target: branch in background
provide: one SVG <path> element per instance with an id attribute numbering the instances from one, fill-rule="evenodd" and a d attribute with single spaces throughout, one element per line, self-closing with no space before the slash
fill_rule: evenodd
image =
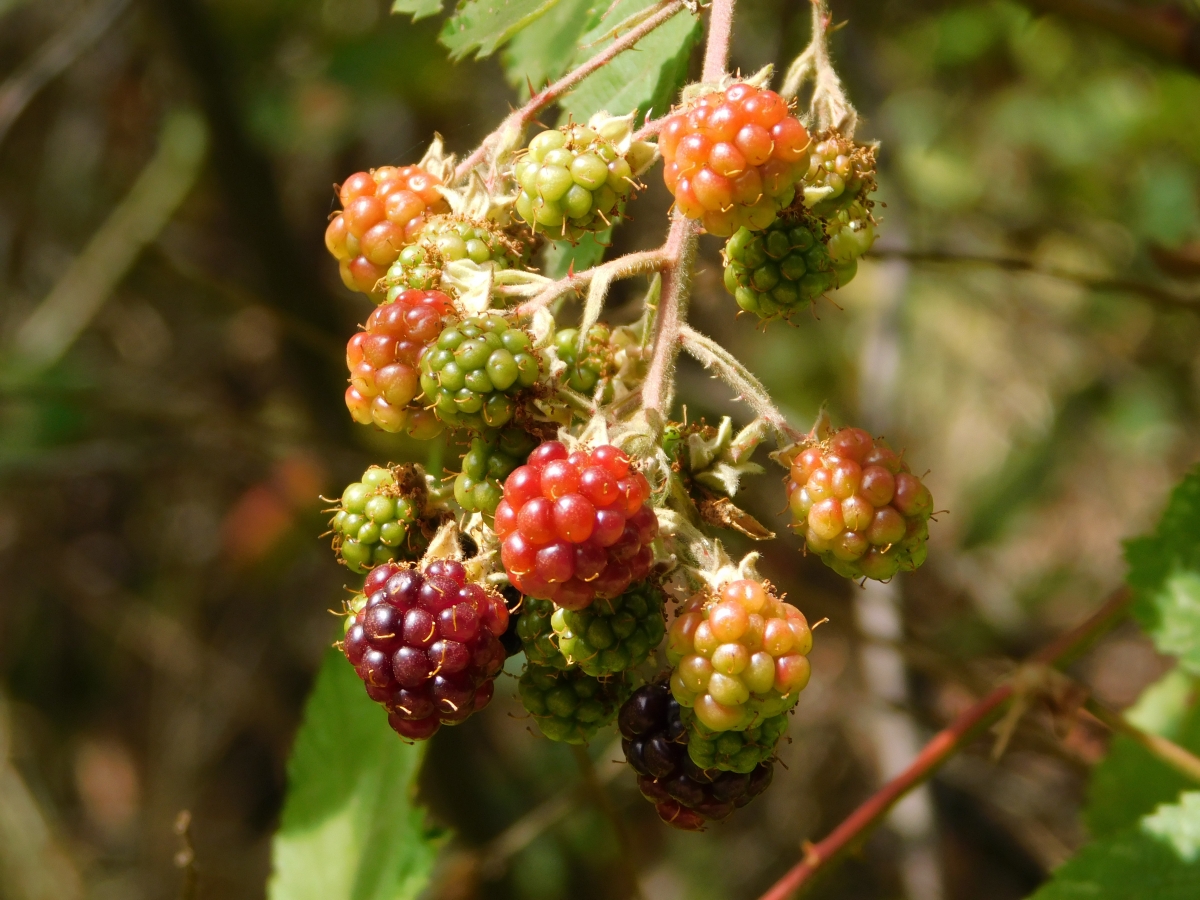
<path id="1" fill-rule="evenodd" d="M 1107 31 L 1168 61 L 1176 63 L 1194 72 L 1200 73 L 1200 22 L 1173 6 L 1163 6 L 1149 9 L 1111 0 L 1026 0 L 1027 4 L 1037 10 L 1056 14 L 1077 20 Z"/>
<path id="2" fill-rule="evenodd" d="M 867 255 L 872 258 L 905 260 L 910 262 L 986 266 L 1012 271 L 1024 271 L 1071 282 L 1096 291 L 1108 291 L 1132 294 L 1161 307 L 1200 313 L 1200 294 L 1183 294 L 1132 279 L 1100 277 L 1044 265 L 1028 258 L 993 256 L 974 254 L 961 254 L 945 251 L 922 251 L 893 248 L 873 248 Z"/>
<path id="3" fill-rule="evenodd" d="M 0 88 L 0 143 L 4 139 L 12 125 L 39 91 L 69 67 L 80 55 L 106 32 L 128 5 L 129 0 L 110 0 L 110 2 L 97 2 L 78 12 L 25 63 L 16 70 Z"/>
<path id="4" fill-rule="evenodd" d="M 808 887 L 817 874 L 824 871 L 862 841 L 866 836 L 904 796 L 931 777 L 944 763 L 984 729 L 999 719 L 1016 696 L 1017 688 L 1011 679 L 968 709 L 929 741 L 910 766 L 860 806 L 819 843 L 806 848 L 804 858 L 761 896 L 760 900 L 786 900 L 798 890 Z M 1033 665 L 1063 667 L 1078 657 L 1097 639 L 1123 619 L 1132 600 L 1131 592 L 1124 587 L 1115 591 L 1095 614 L 1079 626 L 1063 635 L 1034 655 L 1029 661 Z"/>

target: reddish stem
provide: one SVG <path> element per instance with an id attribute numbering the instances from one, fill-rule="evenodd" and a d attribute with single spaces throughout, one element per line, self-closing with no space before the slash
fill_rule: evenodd
<path id="1" fill-rule="evenodd" d="M 706 82 L 717 82 L 726 74 L 732 33 L 734 10 L 736 0 L 713 0 L 709 22 L 709 30 L 701 79 Z"/>
<path id="2" fill-rule="evenodd" d="M 981 730 L 1000 717 L 1015 691 L 1012 680 L 997 688 L 962 714 L 932 739 L 905 770 L 861 805 L 818 844 L 806 848 L 804 858 L 761 896 L 759 900 L 786 900 L 796 891 L 809 885 L 813 877 L 858 843 L 905 795 L 931 777 L 934 772 Z M 1125 614 L 1132 598 L 1128 588 L 1123 587 L 1112 594 L 1105 604 L 1085 622 L 1061 636 L 1030 658 L 1032 664 L 1062 667 L 1080 655 L 1095 639 L 1115 625 Z"/>

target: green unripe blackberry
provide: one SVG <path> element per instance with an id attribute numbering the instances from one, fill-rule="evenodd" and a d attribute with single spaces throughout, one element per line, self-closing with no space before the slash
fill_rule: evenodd
<path id="1" fill-rule="evenodd" d="M 691 711 L 684 710 L 684 721 L 688 723 L 689 737 L 687 747 L 691 760 L 702 769 L 714 769 L 749 774 L 759 765 L 772 759 L 779 741 L 787 731 L 788 723 L 786 713 L 764 719 L 757 725 L 742 731 L 712 732 L 697 720 Z"/>
<path id="2" fill-rule="evenodd" d="M 520 265 L 526 258 L 526 249 L 522 243 L 510 237 L 492 222 L 453 215 L 432 217 L 422 229 L 414 243 L 404 247 L 388 271 L 385 282 L 388 286 L 388 300 L 393 299 L 407 289 L 431 290 L 443 287 L 442 270 L 447 263 L 468 259 L 480 265 L 491 263 L 497 268 L 508 269 Z"/>
<path id="3" fill-rule="evenodd" d="M 542 366 L 528 335 L 518 328 L 511 328 L 503 317 L 492 313 L 448 325 L 442 332 L 436 343 L 423 354 L 420 364 L 421 372 L 420 383 L 426 403 L 440 420 L 453 427 L 471 428 L 478 431 L 502 427 L 512 420 L 516 410 L 515 394 L 537 383 Z"/>
<path id="4" fill-rule="evenodd" d="M 424 544 L 424 537 L 419 521 L 426 505 L 427 495 L 423 475 L 417 467 L 409 465 L 392 467 L 371 466 L 363 475 L 361 481 L 350 484 L 344 491 L 330 524 L 333 534 L 333 546 L 341 561 L 353 572 L 362 574 L 375 566 L 398 559 L 413 559 Z"/>
<path id="5" fill-rule="evenodd" d="M 558 638 L 558 648 L 567 661 L 593 676 L 604 676 L 622 672 L 641 664 L 660 644 L 665 633 L 664 612 L 664 596 L 659 588 L 646 582 L 633 586 L 623 594 L 613 599 L 598 598 L 586 608 L 579 610 L 555 609 L 550 622 Z"/>
<path id="6" fill-rule="evenodd" d="M 833 130 L 816 136 L 809 148 L 808 166 L 802 178 L 804 205 L 818 215 L 826 217 L 864 198 L 875 189 L 875 148 L 870 145 L 860 145 Z"/>
<path id="7" fill-rule="evenodd" d="M 833 214 L 824 226 L 828 238 L 827 245 L 831 259 L 836 267 L 856 266 L 857 259 L 866 253 L 873 244 L 876 236 L 875 222 L 869 210 L 869 203 L 856 201 L 848 207 Z"/>
<path id="8" fill-rule="evenodd" d="M 532 664 L 555 668 L 566 668 L 569 664 L 558 648 L 557 639 L 551 624 L 551 618 L 555 608 L 552 601 L 525 597 L 521 602 L 520 612 L 516 617 L 516 632 L 522 643 L 527 660 Z"/>
<path id="9" fill-rule="evenodd" d="M 509 428 L 472 439 L 469 451 L 462 458 L 462 470 L 454 479 L 454 496 L 459 505 L 467 511 L 483 513 L 489 520 L 503 496 L 503 480 L 523 462 L 536 445 L 536 440 L 522 429 Z"/>
<path id="10" fill-rule="evenodd" d="M 742 309 L 766 319 L 789 317 L 797 311 L 808 306 L 824 293 L 848 282 L 856 270 L 852 259 L 846 266 L 835 265 L 825 241 L 821 223 L 813 217 L 789 215 L 781 218 L 759 233 L 742 227 L 729 239 L 724 250 L 724 284 Z"/>
<path id="11" fill-rule="evenodd" d="M 628 680 L 623 676 L 601 679 L 590 676 L 577 669 L 558 669 L 530 663 L 519 680 L 518 689 L 522 703 L 534 718 L 541 732 L 552 740 L 575 744 L 584 744 L 602 727 L 613 720 L 629 692 Z"/>
<path id="12" fill-rule="evenodd" d="M 515 202 L 516 213 L 536 232 L 544 233 L 553 238 L 577 241 L 586 233 L 604 231 L 620 216 L 623 204 L 637 186 L 634 176 L 639 160 L 622 155 L 615 144 L 596 130 L 584 125 L 573 125 L 562 129 L 544 131 L 532 138 L 524 156 L 514 165 L 513 176 L 521 190 Z M 641 144 L 635 144 L 633 148 L 641 152 Z"/>
<path id="13" fill-rule="evenodd" d="M 557 331 L 553 339 L 558 358 L 568 365 L 560 377 L 567 387 L 591 397 L 601 380 L 612 377 L 614 369 L 610 344 L 611 332 L 606 325 L 598 323 L 589 328 L 580 351 L 578 329 L 568 328 Z"/>

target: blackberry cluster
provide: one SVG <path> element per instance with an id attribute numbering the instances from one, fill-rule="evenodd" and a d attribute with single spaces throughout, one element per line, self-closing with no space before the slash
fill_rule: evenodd
<path id="1" fill-rule="evenodd" d="M 452 300 L 440 291 L 408 290 L 372 311 L 363 330 L 353 336 L 347 344 L 347 361 L 351 383 L 345 394 L 345 402 L 356 422 L 375 425 L 384 431 L 396 433 L 406 428 L 416 439 L 429 439 L 441 432 L 441 426 L 430 411 L 411 405 L 421 392 L 418 370 L 420 360 L 427 347 L 441 335 L 444 319 L 454 313 Z"/>
<path id="2" fill-rule="evenodd" d="M 701 220 L 708 233 L 727 237 L 743 226 L 758 231 L 768 226 L 795 197 L 795 185 L 805 171 L 810 137 L 804 126 L 790 113 L 787 103 L 775 92 L 739 83 L 723 91 L 703 95 L 689 108 L 677 112 L 664 123 L 658 139 L 664 162 L 664 181 L 675 198 L 676 207 L 688 218 Z"/>
<path id="3" fill-rule="evenodd" d="M 623 674 L 603 679 L 588 675 L 576 668 L 565 669 L 529 662 L 518 683 L 518 690 L 523 706 L 533 716 L 540 731 L 549 739 L 572 744 L 585 744 L 602 727 L 612 721 L 629 692 L 628 683 Z"/>
<path id="4" fill-rule="evenodd" d="M 860 428 L 843 428 L 825 441 L 807 446 L 792 458 L 787 492 L 797 530 L 803 530 L 807 549 L 820 557 L 832 569 L 845 577 L 887 580 L 900 571 L 914 571 L 927 556 L 928 521 L 934 508 L 930 492 L 902 459 L 881 440 L 877 441 Z"/>
<path id="5" fill-rule="evenodd" d="M 852 278 L 855 270 L 853 260 L 847 267 L 838 267 L 831 258 L 821 222 L 814 217 L 801 213 L 785 215 L 758 233 L 742 226 L 728 241 L 724 251 L 724 284 L 742 309 L 766 319 L 789 317 L 828 291 L 841 286 Z"/>
<path id="6" fill-rule="evenodd" d="M 429 739 L 442 724 L 457 724 L 488 704 L 492 696 L 495 678 L 502 668 L 507 654 L 499 639 L 508 629 L 508 609 L 501 596 L 469 581 L 462 563 L 439 559 L 420 569 L 391 563 L 377 566 L 367 577 L 363 592 L 352 605 L 342 649 L 364 682 L 369 696 L 387 709 L 389 726 L 409 741 Z"/>
<path id="7" fill-rule="evenodd" d="M 502 542 L 501 559 L 511 582 L 527 596 L 550 600 L 569 610 L 585 609 L 596 597 L 615 598 L 648 575 L 654 558 L 650 546 L 658 532 L 658 520 L 649 505 L 650 487 L 643 474 L 632 468 L 628 455 L 616 447 L 603 445 L 588 453 L 581 450 L 570 453 L 558 440 L 543 443 L 531 453 L 526 464 L 513 471 L 505 482 L 504 497 L 495 512 L 494 531 Z"/>
<path id="8" fill-rule="evenodd" d="M 561 376 L 562 382 L 571 389 L 590 397 L 602 380 L 607 380 L 613 376 L 615 367 L 612 360 L 611 333 L 607 325 L 597 324 L 590 327 L 580 348 L 579 331 L 574 328 L 559 329 L 555 334 L 554 343 L 558 358 L 568 366 Z"/>
<path id="9" fill-rule="evenodd" d="M 343 492 L 340 504 L 331 521 L 334 550 L 351 571 L 362 574 L 371 568 L 397 559 L 412 558 L 424 543 L 425 537 L 419 525 L 427 503 L 427 493 L 422 472 L 414 465 L 389 467 L 370 466 L 363 475 L 361 481 L 350 484 Z"/>
<path id="10" fill-rule="evenodd" d="M 693 710 L 697 721 L 711 732 L 744 731 L 794 707 L 812 672 L 806 657 L 812 646 L 812 633 L 801 611 L 773 596 L 768 586 L 754 580 L 742 579 L 726 583 L 714 596 L 703 592 L 687 602 L 680 610 L 668 633 L 667 658 L 673 669 L 669 682 L 674 697 L 684 706 Z"/>
<path id="11" fill-rule="evenodd" d="M 523 263 L 527 256 L 524 244 L 511 238 L 491 222 L 452 215 L 434 216 L 425 224 L 414 242 L 401 250 L 397 259 L 388 270 L 385 279 L 388 300 L 407 289 L 432 289 L 442 286 L 442 269 L 448 263 L 467 259 L 481 265 L 490 264 L 499 269 L 513 268 Z"/>
<path id="12" fill-rule="evenodd" d="M 600 677 L 618 674 L 643 663 L 661 642 L 665 632 L 664 613 L 664 595 L 658 587 L 647 582 L 634 585 L 618 597 L 598 599 L 582 610 L 556 609 L 550 622 L 558 639 L 558 649 L 568 662 L 589 675 Z"/>
<path id="13" fill-rule="evenodd" d="M 615 144 L 587 125 L 572 125 L 562 129 L 543 131 L 531 139 L 524 157 L 514 166 L 513 175 L 521 190 L 515 202 L 516 212 L 534 231 L 574 242 L 585 234 L 603 231 L 620 218 L 622 205 L 637 187 L 631 162 L 619 152 Z"/>
<path id="14" fill-rule="evenodd" d="M 497 314 L 485 314 L 449 324 L 440 334 L 434 347 L 422 357 L 420 383 L 426 399 L 440 421 L 457 428 L 470 428 L 477 431 L 504 426 L 511 421 L 516 411 L 515 394 L 534 385 L 539 377 L 541 364 L 528 335 Z"/>
<path id="15" fill-rule="evenodd" d="M 462 469 L 454 481 L 454 496 L 459 505 L 469 512 L 481 512 L 489 521 L 503 496 L 503 480 L 526 459 L 537 443 L 529 434 L 518 428 L 508 428 L 472 439 L 469 449 L 462 459 Z"/>
<path id="16" fill-rule="evenodd" d="M 713 769 L 749 774 L 761 764 L 771 760 L 780 741 L 787 730 L 788 722 L 786 713 L 765 719 L 759 724 L 744 731 L 713 732 L 706 728 L 693 717 L 685 714 L 685 721 L 690 720 L 688 727 L 688 753 L 693 762 L 702 769 Z"/>
<path id="17" fill-rule="evenodd" d="M 639 790 L 655 807 L 660 819 L 677 828 L 693 831 L 702 830 L 708 820 L 723 820 L 765 790 L 773 777 L 773 764 L 768 761 L 760 763 L 749 774 L 700 768 L 688 753 L 688 731 L 682 719 L 682 709 L 663 681 L 638 688 L 619 710 L 618 722 L 625 757 L 638 776 Z"/>
<path id="18" fill-rule="evenodd" d="M 384 299 L 377 286 L 404 246 L 413 242 L 425 224 L 427 216 L 448 211 L 448 204 L 437 189 L 441 182 L 433 175 L 418 166 L 395 167 L 387 166 L 365 172 L 358 172 L 348 177 L 338 190 L 343 209 L 331 221 L 324 236 L 327 249 L 338 260 L 341 277 L 348 288 Z"/>
<path id="19" fill-rule="evenodd" d="M 519 614 L 516 618 L 516 631 L 521 640 L 526 657 L 529 663 L 545 667 L 566 668 L 569 664 L 559 649 L 551 621 L 555 608 L 551 601 L 525 597 Z"/>

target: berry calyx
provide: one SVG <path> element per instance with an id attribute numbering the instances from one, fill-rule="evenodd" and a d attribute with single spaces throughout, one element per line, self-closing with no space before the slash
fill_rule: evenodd
<path id="1" fill-rule="evenodd" d="M 583 610 L 556 609 L 550 622 L 558 639 L 558 649 L 568 662 L 590 675 L 600 677 L 623 672 L 644 662 L 660 643 L 665 633 L 664 612 L 664 595 L 658 587 L 649 583 L 639 583 L 616 598 L 597 599 Z"/>
<path id="2" fill-rule="evenodd" d="M 492 432 L 472 439 L 470 447 L 462 459 L 462 470 L 454 479 L 454 496 L 459 505 L 469 512 L 480 512 L 490 521 L 503 495 L 503 480 L 518 466 L 523 463 L 536 444 L 535 439 L 519 428 L 508 428 L 497 432 Z"/>
<path id="3" fill-rule="evenodd" d="M 616 598 L 649 573 L 654 558 L 650 546 L 658 533 L 658 519 L 649 505 L 650 485 L 622 450 L 609 445 L 569 453 L 561 442 L 551 441 L 542 444 L 505 480 L 504 499 L 496 508 L 494 530 L 501 543 L 501 559 L 511 582 L 527 596 L 550 600 L 567 609 L 581 610 L 598 598 Z"/>
<path id="4" fill-rule="evenodd" d="M 876 440 L 860 428 L 843 428 L 824 441 L 805 446 L 791 457 L 787 494 L 797 530 L 804 532 L 807 550 L 818 555 L 831 569 L 848 578 L 886 580 L 900 571 L 914 571 L 927 557 L 928 521 L 934 508 L 930 492 L 904 461 L 881 440 Z"/>
<path id="5" fill-rule="evenodd" d="M 707 232 L 726 237 L 744 226 L 756 231 L 767 227 L 795 196 L 794 185 L 807 169 L 808 132 L 777 93 L 737 83 L 724 91 L 708 93 L 667 119 L 659 133 L 659 147 L 664 159 L 664 180 L 677 208 L 688 218 L 701 220 Z"/>
<path id="6" fill-rule="evenodd" d="M 611 379 L 616 370 L 610 345 L 611 331 L 605 324 L 597 324 L 588 329 L 581 349 L 578 329 L 572 328 L 561 329 L 554 334 L 554 345 L 558 359 L 567 364 L 560 377 L 562 383 L 573 390 L 590 397 L 601 382 Z M 606 390 L 604 394 L 611 394 L 611 390 Z M 612 398 L 604 396 L 605 401 Z"/>
<path id="7" fill-rule="evenodd" d="M 429 739 L 442 724 L 457 724 L 488 704 L 492 696 L 495 678 L 507 658 L 499 637 L 507 630 L 509 614 L 503 598 L 480 584 L 469 582 L 463 564 L 450 560 L 435 560 L 421 568 L 393 563 L 377 566 L 367 577 L 363 593 L 352 602 L 341 648 L 365 684 L 368 695 L 387 709 L 389 726 L 410 741 Z"/>
<path id="8" fill-rule="evenodd" d="M 688 753 L 693 762 L 702 769 L 713 769 L 750 774 L 760 765 L 771 760 L 780 741 L 787 730 L 788 722 L 786 713 L 771 717 L 744 731 L 713 732 L 706 728 L 695 717 L 685 710 L 684 721 L 688 723 Z"/>
<path id="9" fill-rule="evenodd" d="M 422 356 L 420 364 L 420 384 L 426 403 L 441 421 L 453 427 L 470 428 L 478 431 L 507 425 L 517 412 L 515 394 L 534 385 L 541 374 L 541 363 L 528 335 L 497 314 L 485 314 L 449 324 L 442 331 L 433 347 Z"/>
<path id="10" fill-rule="evenodd" d="M 682 830 L 701 831 L 707 821 L 724 819 L 769 787 L 774 765 L 769 761 L 758 764 L 750 774 L 700 768 L 688 753 L 689 733 L 682 716 L 683 711 L 665 683 L 660 681 L 643 687 L 634 692 L 621 708 L 618 718 L 624 756 L 638 775 L 638 785 L 643 796 L 655 805 L 656 811 L 664 822 Z"/>
<path id="11" fill-rule="evenodd" d="M 412 558 L 420 552 L 441 516 L 427 508 L 428 495 L 422 471 L 414 464 L 389 467 L 370 466 L 360 480 L 346 487 L 330 524 L 333 532 L 333 546 L 341 561 L 353 572 L 362 574 L 374 567 L 399 559 Z"/>
<path id="12" fill-rule="evenodd" d="M 414 242 L 403 248 L 387 272 L 384 282 L 389 300 L 407 289 L 430 289 L 443 287 L 442 271 L 447 264 L 467 259 L 479 265 L 490 265 L 499 269 L 515 268 L 527 258 L 527 249 L 523 243 L 509 236 L 496 225 L 486 220 L 453 215 L 440 215 L 429 219 L 421 229 Z"/>
<path id="13" fill-rule="evenodd" d="M 415 240 L 429 215 L 448 211 L 448 204 L 437 189 L 440 179 L 418 166 L 386 166 L 366 172 L 358 172 L 347 178 L 337 191 L 343 208 L 330 222 L 325 235 L 326 247 L 339 263 L 339 271 L 347 288 L 383 299 L 383 292 L 376 289 L 378 284 L 403 247 Z"/>
<path id="14" fill-rule="evenodd" d="M 347 363 L 350 373 L 350 386 L 345 393 L 345 402 L 354 420 L 362 424 L 374 424 L 382 430 L 397 433 L 405 429 L 415 438 L 428 439 L 437 435 L 442 427 L 431 412 L 412 404 L 421 392 L 419 381 L 419 362 L 427 347 L 435 341 L 442 331 L 444 319 L 454 313 L 451 297 L 438 290 L 409 290 L 372 311 L 363 330 L 353 336 L 347 344 Z"/>
<path id="15" fill-rule="evenodd" d="M 549 739 L 572 744 L 585 744 L 599 729 L 613 720 L 622 702 L 629 693 L 628 683 L 623 675 L 601 679 L 587 674 L 575 668 L 562 669 L 530 662 L 518 682 L 518 690 L 523 706 L 533 717 L 540 731 Z"/>
<path id="16" fill-rule="evenodd" d="M 698 594 L 681 607 L 668 635 L 667 657 L 673 668 L 670 680 L 671 692 L 680 704 L 693 710 L 697 721 L 712 732 L 743 731 L 794 707 L 812 672 L 807 658 L 812 646 L 812 633 L 801 611 L 775 597 L 769 584 L 747 578 L 728 582 L 715 592 Z"/>

